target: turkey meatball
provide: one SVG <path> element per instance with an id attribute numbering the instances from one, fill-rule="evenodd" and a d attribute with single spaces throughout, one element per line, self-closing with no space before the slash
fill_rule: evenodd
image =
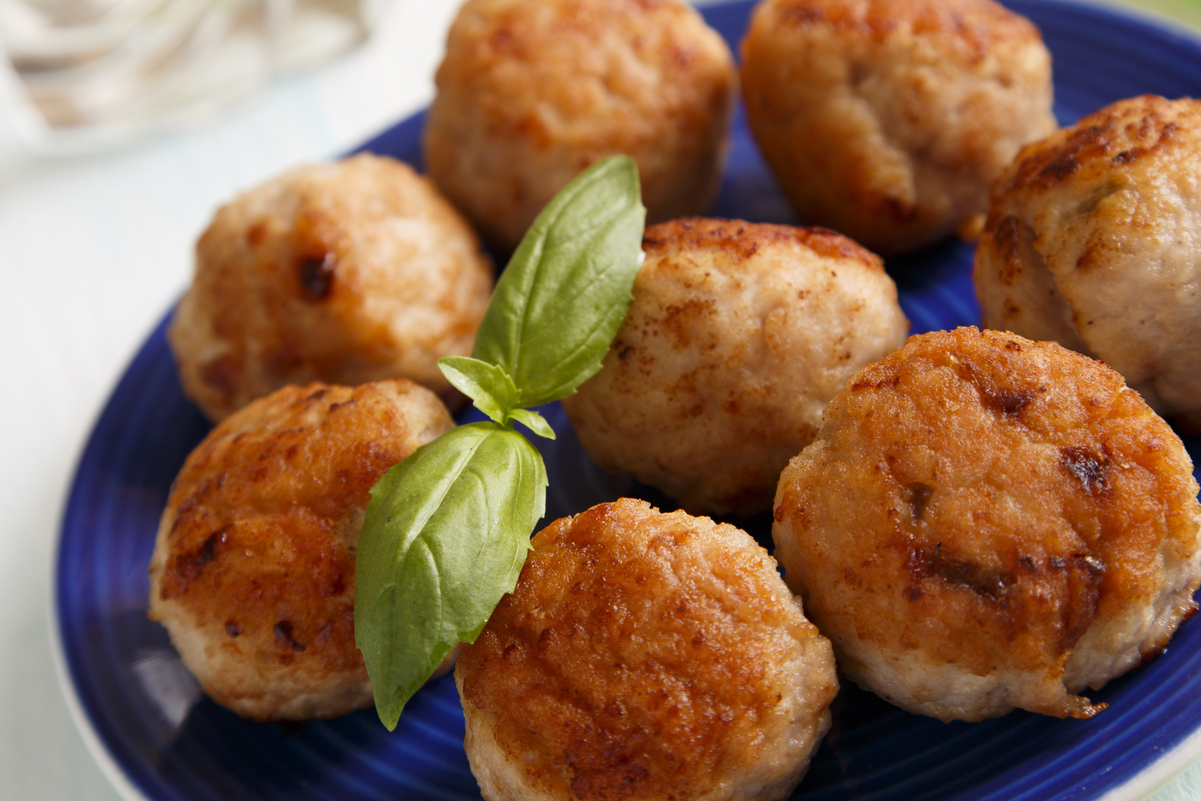
<path id="1" fill-rule="evenodd" d="M 220 423 L 187 458 L 173 486 L 163 514 L 150 565 L 150 617 L 166 627 L 182 661 L 213 700 L 255 721 L 334 717 L 372 704 L 372 690 L 353 632 L 355 551 L 371 488 L 384 472 L 420 446 L 455 426 L 447 410 L 434 394 L 406 379 L 394 379 L 358 386 L 289 386 L 249 404 Z"/>
<path id="2" fill-rule="evenodd" d="M 493 287 L 493 267 L 470 227 L 428 181 L 403 162 L 364 153 L 335 163 L 300 166 L 246 193 L 219 209 L 197 244 L 194 280 L 176 309 L 167 334 L 186 394 L 215 422 L 245 404 L 284 385 L 315 381 L 351 385 L 392 377 L 406 377 L 431 388 L 455 409 L 463 402 L 435 365 L 441 356 L 469 354 Z"/>
<path id="3" fill-rule="evenodd" d="M 705 212 L 718 191 L 736 93 L 737 73 L 729 47 L 690 5 L 680 0 L 467 0 L 449 30 L 444 58 L 436 74 L 436 94 L 427 114 L 424 143 L 427 172 L 500 253 L 513 250 L 542 208 L 586 166 L 608 155 L 623 153 L 633 157 L 639 168 L 644 203 L 651 222 Z"/>
<path id="4" fill-rule="evenodd" d="M 1201 232 L 1201 101 L 1144 96 L 1116 102 L 1025 150 L 995 189 L 988 222 L 976 254 L 975 277 L 984 325 L 1039 339 L 1051 339 L 1109 363 L 1157 410 L 1192 426 L 1201 425 L 1201 265 L 1194 245 Z"/>
<path id="5" fill-rule="evenodd" d="M 598 373 L 562 402 L 585 450 L 603 469 L 627 473 L 665 493 L 693 513 L 750 515 L 770 509 L 780 470 L 816 435 L 825 405 L 857 369 L 903 345 L 909 325 L 897 302 L 897 291 L 878 257 L 832 231 L 697 217 L 648 227 L 644 237 L 645 260 L 633 286 L 633 303 Z"/>
<path id="6" fill-rule="evenodd" d="M 885 256 L 913 250 L 957 232 L 968 238 L 978 233 L 987 207 L 989 188 L 1025 143 L 1051 133 L 1057 125 L 1052 110 L 1051 58 L 1037 28 L 1028 20 L 989 0 L 764 0 L 756 6 L 742 48 L 742 85 L 750 131 L 803 223 L 830 226 Z"/>
<path id="7" fill-rule="evenodd" d="M 1036 343 L 1009 333 L 963 328 L 913 337 L 899 352 L 864 368 L 829 405 L 821 434 L 784 470 L 776 499 L 773 536 L 786 579 L 819 629 L 831 639 L 844 675 L 904 709 L 946 720 L 980 720 L 1018 708 L 1059 717 L 1088 718 L 1104 707 L 1081 696 L 1158 654 L 1196 606 L 1193 597 L 1201 578 L 1201 513 L 1190 459 L 1179 438 L 1111 368 L 1051 342 Z"/>
<path id="8" fill-rule="evenodd" d="M 464 646 L 455 673 L 466 721 L 465 745 L 470 764 L 487 801 L 549 801 L 553 799 L 783 799 L 797 786 L 831 721 L 828 707 L 838 688 L 831 646 L 808 621 L 779 576 L 773 559 L 744 530 L 678 512 L 663 514 L 642 500 L 622 499 L 555 522 L 537 534 L 515 590 L 502 601 L 475 643 Z"/>

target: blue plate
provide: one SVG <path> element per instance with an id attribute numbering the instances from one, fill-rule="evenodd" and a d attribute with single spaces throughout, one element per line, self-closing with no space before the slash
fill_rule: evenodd
<path id="1" fill-rule="evenodd" d="M 82 455 L 65 510 L 56 567 L 54 600 L 65 690 L 98 760 L 124 795 L 158 801 L 478 799 L 478 790 L 462 749 L 463 719 L 451 678 L 440 679 L 414 697 L 393 734 L 369 710 L 332 721 L 290 726 L 249 723 L 207 700 L 179 661 L 162 627 L 147 620 L 147 565 L 170 484 L 187 454 L 207 432 L 207 424 L 182 394 L 164 337 L 165 319 L 137 354 L 104 409 Z M 978 724 L 947 724 L 908 714 L 852 687 L 844 688 L 834 704 L 834 724 L 795 797 L 806 799 L 985 800 L 1139 798 L 1201 754 L 1201 619 L 1183 625 L 1166 654 L 1094 695 L 1111 707 L 1092 721 L 1059 720 L 1020 712 Z M 1119 98 L 1150 92 L 1174 97 L 1201 93 L 1201 42 L 1111 10 L 1052 0 L 1013 0 L 1010 5 L 1039 24 L 1055 59 L 1058 116 L 1066 123 Z M 978 322 L 968 247 L 952 242 L 889 264 L 916 332 Z M 561 435 L 545 452 L 551 474 L 550 516 L 565 515 L 641 487 L 600 474 L 579 449 L 557 405 L 544 410 Z M 725 184 L 714 215 L 786 222 L 792 218 L 739 118 Z M 420 113 L 363 146 L 419 165 Z M 710 23 L 736 45 L 752 4 L 732 1 L 702 8 Z"/>

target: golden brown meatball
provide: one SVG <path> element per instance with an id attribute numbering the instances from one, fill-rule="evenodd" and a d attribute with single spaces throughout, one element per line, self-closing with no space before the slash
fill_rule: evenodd
<path id="1" fill-rule="evenodd" d="M 1088 686 L 1095 689 L 1161 651 L 1181 621 L 1196 611 L 1193 595 L 1201 578 L 1200 511 L 1191 462 L 1179 438 L 1111 368 L 1053 343 L 1036 343 L 1011 334 L 963 328 L 913 337 L 899 352 L 862 370 L 830 404 L 822 432 L 784 471 L 777 496 L 773 534 L 787 581 L 803 598 L 810 617 L 833 643 L 843 674 L 903 708 L 944 719 L 979 720 L 1019 708 L 1061 717 L 1088 717 L 1103 708 L 1076 694 Z"/>
<path id="2" fill-rule="evenodd" d="M 816 435 L 825 405 L 859 368 L 903 345 L 909 325 L 898 304 L 895 284 L 883 270 L 881 260 L 845 237 L 826 230 L 712 219 L 688 219 L 648 227 L 642 244 L 647 257 L 634 283 L 632 306 L 603 363 L 603 369 L 563 403 L 585 450 L 605 469 L 627 472 L 668 494 L 690 512 L 752 514 L 770 509 L 780 470 Z"/>
<path id="3" fill-rule="evenodd" d="M 352 388 L 326 385 L 290 386 L 255 401 L 221 422 L 189 456 L 175 482 L 162 517 L 150 566 L 150 617 L 166 626 L 182 660 L 214 701 L 258 721 L 331 717 L 372 705 L 372 690 L 353 633 L 354 555 L 371 487 L 389 467 L 454 425 L 444 405 L 428 390 L 400 378 Z"/>
<path id="4" fill-rule="evenodd" d="M 628 153 L 639 167 L 644 202 L 651 222 L 704 212 L 717 195 L 735 98 L 737 74 L 728 46 L 691 6 L 679 0 L 467 0 L 449 31 L 444 59 L 436 74 L 437 93 L 428 113 L 424 138 L 428 174 L 500 252 L 513 250 L 544 205 L 586 166 L 613 153 Z"/>
<path id="5" fill-rule="evenodd" d="M 1161 413 L 1201 419 L 1201 266 L 1195 243 L 1201 232 L 1201 101 L 1145 96 L 1116 102 L 1025 150 L 994 190 L 988 222 L 976 254 L 975 279 L 985 325 L 1040 339 L 1050 339 L 1102 360 L 1114 368 Z"/>
<path id="6" fill-rule="evenodd" d="M 1025 143 L 1053 132 L 1051 58 L 1035 25 L 989 0 L 764 0 L 756 6 L 742 48 L 742 83 L 750 130 L 803 223 L 831 226 L 884 256 L 912 250 L 956 232 L 969 237 L 978 233 L 987 205 L 988 189 Z"/>
<path id="7" fill-rule="evenodd" d="M 351 385 L 392 377 L 406 377 L 431 388 L 456 409 L 462 400 L 435 366 L 441 356 L 469 354 L 492 291 L 493 268 L 470 227 L 426 179 L 395 159 L 363 154 L 339 162 L 297 167 L 222 206 L 197 243 L 194 280 L 175 312 L 168 334 L 186 394 L 214 421 L 281 386 L 315 381 Z"/>
<path id="8" fill-rule="evenodd" d="M 741 529 L 678 512 L 662 514 L 641 500 L 622 499 L 555 522 L 537 534 L 514 593 L 504 598 L 475 644 L 465 645 L 455 672 L 465 716 L 467 756 L 487 801 L 548 801 L 552 799 L 777 799 L 789 796 L 830 724 L 828 706 L 838 690 L 832 652 L 777 574 L 775 561 Z"/>

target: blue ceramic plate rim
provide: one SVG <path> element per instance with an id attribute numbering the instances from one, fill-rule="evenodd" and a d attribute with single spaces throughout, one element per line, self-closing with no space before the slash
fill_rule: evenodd
<path id="1" fill-rule="evenodd" d="M 461 746 L 461 715 L 450 679 L 441 680 L 415 698 L 395 734 L 385 734 L 371 711 L 297 729 L 245 722 L 205 700 L 175 659 L 164 634 L 145 624 L 145 566 L 166 487 L 180 460 L 208 427 L 181 395 L 164 338 L 167 315 L 136 354 L 103 410 L 85 446 L 65 505 L 50 603 L 57 668 L 68 704 L 89 748 L 114 787 L 127 799 L 195 801 L 210 798 L 478 798 Z M 1154 790 L 1201 756 L 1201 659 L 1201 623 L 1185 623 L 1165 655 L 1093 696 L 1112 707 L 1093 721 L 1057 721 L 1023 712 L 978 724 L 944 724 L 907 715 L 854 688 L 844 689 L 835 705 L 835 723 L 796 798 L 949 799 L 1137 799 Z M 1060 0 L 1014 0 L 1007 5 L 1039 23 L 1056 58 L 1057 112 L 1064 123 L 1120 97 L 1146 92 L 1176 96 L 1201 94 L 1201 43 L 1183 32 L 1119 10 Z M 890 264 L 915 331 L 974 323 L 978 317 L 962 245 L 948 244 Z M 776 194 L 739 119 L 725 187 L 713 215 L 790 222 L 790 213 L 778 202 L 747 206 L 746 199 Z M 582 499 L 640 489 L 608 480 L 591 469 L 567 430 L 565 449 L 546 452 L 549 465 L 585 477 L 582 497 L 552 497 L 551 507 L 577 508 Z M 420 112 L 361 146 L 420 164 Z M 736 44 L 751 3 L 744 0 L 702 6 L 709 22 Z M 556 406 L 546 412 L 561 433 L 567 424 Z M 251 769 L 237 759 L 266 756 Z M 216 752 L 227 762 L 217 765 L 203 761 Z"/>

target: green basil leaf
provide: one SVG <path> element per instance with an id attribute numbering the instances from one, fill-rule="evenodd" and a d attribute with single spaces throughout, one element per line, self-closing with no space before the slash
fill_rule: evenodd
<path id="1" fill-rule="evenodd" d="M 526 426 L 537 435 L 552 440 L 556 439 L 556 435 L 554 430 L 542 415 L 535 411 L 526 409 L 515 409 L 509 415 L 510 419 L 520 422 Z"/>
<path id="2" fill-rule="evenodd" d="M 631 288 L 641 262 L 641 241 L 645 219 L 636 164 L 627 156 L 613 156 L 598 162 L 578 176 L 545 207 L 525 236 L 503 273 L 478 333 L 473 356 L 501 367 L 516 382 L 523 407 L 537 406 L 565 397 L 596 372 L 631 304 Z"/>
<path id="3" fill-rule="evenodd" d="M 393 730 L 406 703 L 459 641 L 474 641 L 504 594 L 512 590 L 522 569 L 533 528 L 545 512 L 547 475 L 540 453 L 511 424 L 518 421 L 540 436 L 555 438 L 553 429 L 533 407 L 567 396 L 596 371 L 631 303 L 631 288 L 641 262 L 642 227 L 645 218 L 635 164 L 623 155 L 599 162 L 564 189 L 540 215 L 502 276 L 476 340 L 475 358 L 449 357 L 438 362 L 447 378 L 493 420 L 458 427 L 424 446 L 391 470 L 374 486 L 358 544 L 356 566 L 355 636 L 373 686 L 378 715 Z"/>
<path id="4" fill-rule="evenodd" d="M 356 557 L 355 635 L 374 689 L 377 712 L 385 726 L 393 730 L 406 702 L 423 684 L 455 644 L 474 641 L 502 596 L 514 588 L 529 546 L 529 535 L 545 510 L 547 475 L 540 453 L 519 433 L 494 423 L 482 422 L 460 426 L 421 448 L 387 472 L 373 488 Z"/>
<path id="5" fill-rule="evenodd" d="M 469 397 L 477 408 L 495 422 L 505 424 L 511 410 L 519 405 L 520 394 L 511 377 L 500 366 L 469 357 L 459 356 L 447 356 L 438 361 L 439 368 L 453 386 Z"/>

